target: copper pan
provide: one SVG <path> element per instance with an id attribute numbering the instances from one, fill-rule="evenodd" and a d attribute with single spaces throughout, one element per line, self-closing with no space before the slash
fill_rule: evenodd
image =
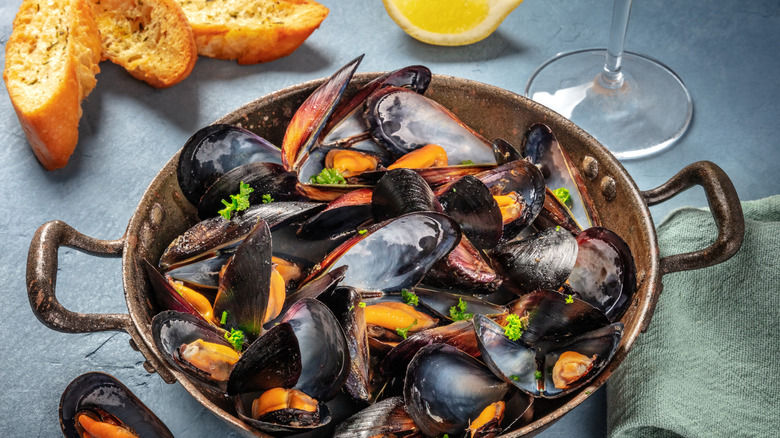
<path id="1" fill-rule="evenodd" d="M 590 135 L 560 115 L 537 103 L 503 89 L 469 80 L 435 74 L 426 95 L 438 101 L 487 138 L 503 138 L 513 144 L 521 144 L 520 138 L 531 124 L 541 122 L 549 126 L 585 176 L 585 185 L 592 195 L 604 225 L 624 237 L 633 252 L 637 269 L 638 291 L 624 316 L 625 334 L 618 351 L 608 367 L 587 386 L 563 398 L 535 404 L 534 421 L 502 437 L 533 436 L 548 427 L 595 392 L 620 365 L 639 335 L 647 329 L 662 288 L 662 276 L 669 273 L 703 268 L 723 262 L 737 252 L 743 240 L 744 221 L 736 190 L 726 174 L 714 163 L 703 161 L 690 164 L 661 187 L 641 192 L 622 165 Z M 114 241 L 99 240 L 83 235 L 61 221 L 48 222 L 38 229 L 31 243 L 27 267 L 27 287 L 31 307 L 40 321 L 53 330 L 76 333 L 112 330 L 127 332 L 131 337 L 131 345 L 145 356 L 146 371 L 156 372 L 168 383 L 179 382 L 201 404 L 246 436 L 268 436 L 248 427 L 238 419 L 233 408 L 217 397 L 201 392 L 189 378 L 168 366 L 153 342 L 150 322 L 157 311 L 150 297 L 151 287 L 141 266 L 142 259 L 156 262 L 169 242 L 196 222 L 196 209 L 183 197 L 176 179 L 177 153 L 161 170 L 148 187 L 130 220 L 124 236 Z M 122 275 L 128 314 L 85 314 L 69 311 L 58 302 L 55 292 L 58 250 L 62 245 L 100 256 L 122 257 Z M 696 185 L 704 188 L 718 231 L 713 245 L 697 251 L 660 258 L 655 228 L 648 207 L 662 202 Z M 302 102 L 324 79 L 320 79 L 287 88 L 260 98 L 226 115 L 216 122 L 236 124 L 253 131 L 279 145 L 289 120 Z M 348 92 L 379 74 L 365 73 L 355 76 Z"/>

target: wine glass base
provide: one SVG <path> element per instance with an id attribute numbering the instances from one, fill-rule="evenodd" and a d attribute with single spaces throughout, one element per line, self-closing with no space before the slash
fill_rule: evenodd
<path id="1" fill-rule="evenodd" d="M 543 64 L 534 71 L 526 84 L 525 95 L 559 113 L 576 124 L 594 137 L 619 159 L 632 159 L 644 157 L 657 153 L 670 147 L 684 134 L 692 119 L 693 105 L 690 94 L 678 76 L 670 69 L 661 63 L 646 56 L 623 51 L 621 66 L 624 81 L 619 88 L 611 89 L 603 82 L 602 75 L 605 63 L 606 49 L 587 49 L 557 55 Z"/>

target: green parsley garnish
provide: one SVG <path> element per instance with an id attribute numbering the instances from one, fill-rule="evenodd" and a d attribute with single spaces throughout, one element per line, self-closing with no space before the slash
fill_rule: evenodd
<path id="1" fill-rule="evenodd" d="M 419 303 L 419 299 L 417 295 L 413 292 L 411 292 L 406 289 L 402 289 L 401 292 L 402 297 L 405 303 L 413 306 L 417 306 Z"/>
<path id="2" fill-rule="evenodd" d="M 569 190 L 564 187 L 562 187 L 552 191 L 553 193 L 560 202 L 570 208 L 572 207 L 573 203 Z"/>
<path id="3" fill-rule="evenodd" d="M 559 225 L 557 225 L 555 231 L 556 229 L 556 232 L 561 230 L 561 226 Z"/>
<path id="4" fill-rule="evenodd" d="M 566 304 L 572 304 L 574 302 L 573 297 L 570 293 L 566 298 L 565 301 Z"/>
<path id="5" fill-rule="evenodd" d="M 359 302 L 358 305 L 359 307 L 364 308 L 366 307 L 366 303 L 364 302 Z"/>
<path id="6" fill-rule="evenodd" d="M 367 229 L 362 229 L 357 232 L 361 235 L 363 235 L 367 233 L 368 232 Z"/>
<path id="7" fill-rule="evenodd" d="M 537 370 L 538 371 L 535 371 L 534 375 L 537 381 L 542 379 L 542 372 Z"/>
<path id="8" fill-rule="evenodd" d="M 222 325 L 224 325 L 226 323 L 227 315 L 227 311 L 223 311 L 221 316 L 220 323 Z"/>
<path id="9" fill-rule="evenodd" d="M 465 160 L 460 163 L 460 165 L 473 165 L 475 164 L 472 160 L 468 159 L 470 160 Z"/>
<path id="10" fill-rule="evenodd" d="M 453 321 L 457 321 L 469 319 L 473 317 L 473 313 L 466 313 L 467 307 L 467 303 L 459 296 L 459 301 L 457 305 L 450 308 L 450 317 Z"/>
<path id="11" fill-rule="evenodd" d="M 262 195 L 262 203 L 266 204 L 274 202 L 274 200 L 271 196 L 270 194 L 266 194 Z"/>
<path id="12" fill-rule="evenodd" d="M 243 347 L 244 340 L 245 338 L 244 333 L 240 330 L 236 330 L 231 328 L 230 332 L 224 334 L 224 338 L 231 344 L 236 351 L 240 352 Z"/>
<path id="13" fill-rule="evenodd" d="M 515 375 L 510 375 L 509 378 L 514 381 L 519 381 L 519 376 Z"/>
<path id="14" fill-rule="evenodd" d="M 340 172 L 336 169 L 325 168 L 317 175 L 311 177 L 310 182 L 317 184 L 346 184 L 346 181 Z"/>
<path id="15" fill-rule="evenodd" d="M 396 328 L 396 331 L 399 336 L 403 337 L 403 339 L 407 339 L 408 333 L 409 330 L 418 323 L 418 322 L 416 318 L 410 325 L 404 328 Z"/>
<path id="16" fill-rule="evenodd" d="M 237 212 L 245 210 L 250 206 L 249 201 L 249 194 L 255 190 L 241 180 L 239 187 L 239 194 L 235 195 L 230 195 L 230 202 L 225 200 L 221 200 L 225 208 L 218 212 L 225 220 L 230 220 L 233 212 Z"/>
<path id="17" fill-rule="evenodd" d="M 352 311 L 355 307 L 353 304 L 348 310 L 348 311 Z"/>
<path id="18" fill-rule="evenodd" d="M 509 314 L 506 319 L 507 323 L 504 329 L 504 333 L 507 338 L 514 341 L 518 340 L 522 335 L 524 329 L 522 320 L 518 315 L 514 314 Z"/>

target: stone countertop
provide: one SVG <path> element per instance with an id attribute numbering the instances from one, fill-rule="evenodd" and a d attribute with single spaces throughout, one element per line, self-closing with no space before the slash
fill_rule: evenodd
<path id="1" fill-rule="evenodd" d="M 119 239 L 149 182 L 193 132 L 252 99 L 291 85 L 327 76 L 360 53 L 366 55 L 358 71 L 384 71 L 421 63 L 436 73 L 467 78 L 522 93 L 528 76 L 537 66 L 560 51 L 606 46 L 612 9 L 610 0 L 526 0 L 484 41 L 465 47 L 435 47 L 412 40 L 390 20 L 380 0 L 321 0 L 332 11 L 319 29 L 291 56 L 269 63 L 242 67 L 233 62 L 200 58 L 189 78 L 169 89 L 154 89 L 134 79 L 117 66 L 103 61 L 96 88 L 83 104 L 79 145 L 66 168 L 50 172 L 40 167 L 23 134 L 4 87 L 0 93 L 0 194 L 5 208 L 0 209 L 0 304 L 2 309 L 0 347 L 0 436 L 59 437 L 58 406 L 63 389 L 78 375 L 91 371 L 104 371 L 120 379 L 166 423 L 176 437 L 238 436 L 191 397 L 179 384 L 169 385 L 143 368 L 144 357 L 130 348 L 125 333 L 63 334 L 45 328 L 31 313 L 25 286 L 25 265 L 31 237 L 41 224 L 58 218 L 84 234 L 101 239 Z M 780 5 L 776 0 L 687 2 L 660 0 L 634 3 L 625 50 L 651 55 L 672 68 L 688 86 L 694 101 L 694 118 L 686 135 L 673 148 L 650 158 L 623 163 L 642 191 L 661 185 L 687 164 L 702 160 L 714 161 L 731 177 L 742 200 L 757 199 L 780 192 L 777 167 L 780 157 L 780 109 Z M 79 312 L 126 313 L 119 258 L 96 258 L 65 247 L 59 253 L 58 297 L 65 307 Z M 605 393 L 602 389 L 539 437 L 573 436 L 606 436 Z M 677 206 L 706 206 L 703 190 L 696 188 L 650 209 L 656 223 Z M 0 43 L 6 44 L 20 0 L 4 0 L 0 6 Z"/>

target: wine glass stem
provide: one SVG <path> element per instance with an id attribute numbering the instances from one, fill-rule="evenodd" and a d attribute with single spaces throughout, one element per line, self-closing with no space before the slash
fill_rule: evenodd
<path id="1" fill-rule="evenodd" d="M 615 0 L 610 31 L 610 36 L 604 68 L 599 78 L 600 84 L 606 88 L 611 89 L 619 89 L 623 84 L 623 76 L 621 70 L 621 63 L 625 42 L 631 6 L 633 0 Z"/>

